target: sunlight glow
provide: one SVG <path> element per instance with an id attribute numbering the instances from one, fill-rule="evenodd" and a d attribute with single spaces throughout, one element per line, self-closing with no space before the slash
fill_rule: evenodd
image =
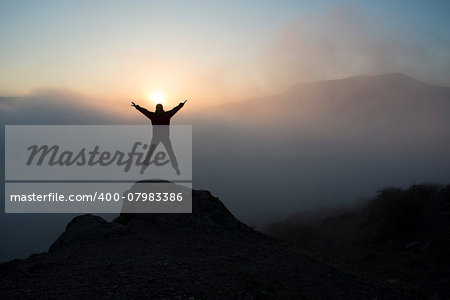
<path id="1" fill-rule="evenodd" d="M 153 91 L 153 92 L 149 94 L 149 99 L 155 103 L 153 104 L 164 104 L 164 103 L 166 99 L 166 95 L 163 93 L 159 91 Z"/>

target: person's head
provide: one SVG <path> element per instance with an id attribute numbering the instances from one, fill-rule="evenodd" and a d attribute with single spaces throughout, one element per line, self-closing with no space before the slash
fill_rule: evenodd
<path id="1" fill-rule="evenodd" d="M 154 111 L 159 112 L 164 112 L 163 105 L 161 104 L 157 104 L 156 106 L 156 110 Z"/>

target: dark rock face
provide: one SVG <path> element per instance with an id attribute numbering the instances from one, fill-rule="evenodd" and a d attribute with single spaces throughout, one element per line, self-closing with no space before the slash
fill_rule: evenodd
<path id="1" fill-rule="evenodd" d="M 31 256 L 24 260 L 16 260 L 0 265 L 0 296 L 7 298 L 25 297 L 42 298 L 153 298 L 188 299 L 209 298 L 220 299 L 237 298 L 249 299 L 260 297 L 270 299 L 281 298 L 300 299 L 305 298 L 322 299 L 368 299 L 413 298 L 418 296 L 375 282 L 368 282 L 336 268 L 325 265 L 300 253 L 296 248 L 255 231 L 236 219 L 219 200 L 206 191 L 193 190 L 193 214 L 123 214 L 110 223 L 98 216 L 86 215 L 76 217 L 68 224 L 64 233 L 51 245 L 49 252 Z"/>

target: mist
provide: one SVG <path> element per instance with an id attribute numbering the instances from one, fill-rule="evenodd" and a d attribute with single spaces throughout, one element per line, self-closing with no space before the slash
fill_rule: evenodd
<path id="1" fill-rule="evenodd" d="M 418 28 L 416 24 L 411 21 L 400 24 L 391 19 L 383 18 L 358 5 L 340 4 L 333 7 L 325 14 L 318 16 L 300 14 L 278 30 L 276 36 L 264 51 L 260 62 L 265 68 L 265 75 L 272 86 L 277 85 L 285 88 L 296 82 L 311 82 L 321 80 L 340 78 L 364 74 L 371 75 L 393 72 L 400 72 L 408 74 L 414 74 L 415 78 L 439 85 L 450 85 L 450 53 L 444 50 L 450 48 L 450 40 L 448 36 Z"/>
<path id="2" fill-rule="evenodd" d="M 376 76 L 362 76 L 344 79 L 296 85 L 277 95 L 230 103 L 206 109 L 189 108 L 190 101 L 171 123 L 193 125 L 193 188 L 209 190 L 221 199 L 234 215 L 248 224 L 258 227 L 300 211 L 351 204 L 362 197 L 373 196 L 377 190 L 385 186 L 405 187 L 414 183 L 429 182 L 446 183 L 450 181 L 450 141 L 448 116 L 450 112 L 450 88 L 428 85 L 399 73 Z M 68 90 L 44 90 L 23 98 L 2 98 L 0 103 L 2 124 L 149 124 L 149 120 L 133 109 L 128 101 L 111 103 Z M 2 247 L 2 260 L 46 250 L 45 246 L 63 230 L 63 225 L 73 216 L 65 215 L 16 215 L 2 214 L 2 239 L 8 247 Z"/>

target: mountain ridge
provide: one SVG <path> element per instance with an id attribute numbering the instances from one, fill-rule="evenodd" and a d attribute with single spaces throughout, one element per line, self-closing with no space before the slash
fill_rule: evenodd
<path id="1" fill-rule="evenodd" d="M 419 84 L 421 85 L 435 88 L 450 89 L 450 86 L 444 86 L 431 84 L 414 78 L 406 74 L 399 72 L 392 72 L 390 73 L 385 73 L 377 75 L 359 75 L 335 79 L 312 81 L 314 82 L 301 82 L 294 84 L 283 91 L 269 96 L 256 97 L 223 103 L 214 107 L 216 108 L 225 107 L 229 105 L 237 104 L 243 102 L 252 102 L 265 100 L 283 96 L 291 91 L 294 91 L 301 88 L 331 84 L 340 84 L 348 82 L 358 82 L 370 80 L 378 80 L 402 82 L 404 84 Z"/>

